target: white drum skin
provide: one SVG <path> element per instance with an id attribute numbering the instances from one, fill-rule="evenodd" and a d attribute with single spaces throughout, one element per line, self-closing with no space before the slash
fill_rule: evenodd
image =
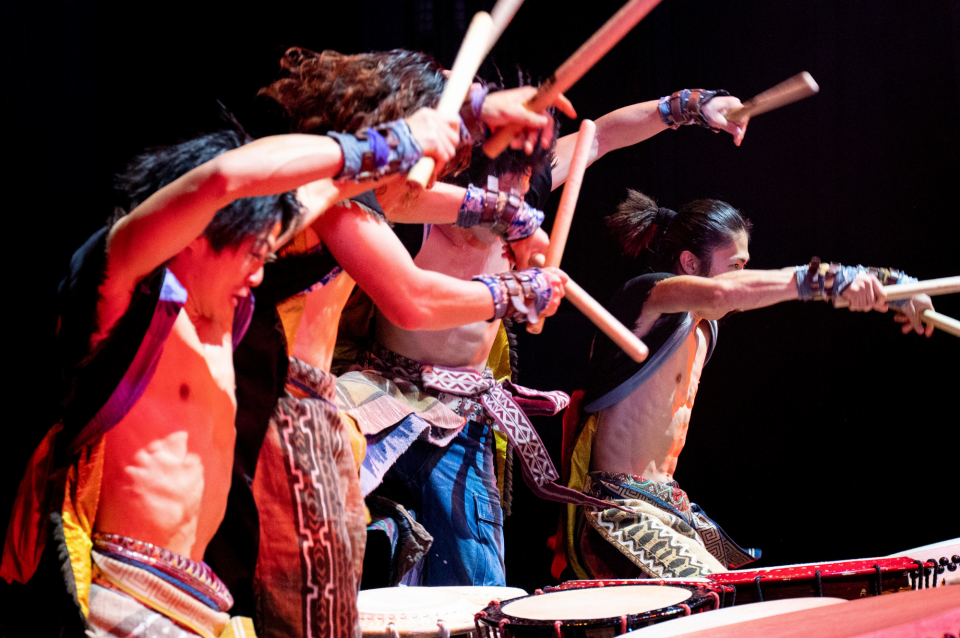
<path id="1" fill-rule="evenodd" d="M 638 614 L 679 604 L 690 598 L 692 594 L 689 590 L 669 586 L 626 585 L 622 586 L 556 591 L 511 602 L 502 606 L 503 613 L 514 617 L 532 620 L 554 621 L 575 620 L 592 620 L 617 617 L 624 615 Z"/>
<path id="2" fill-rule="evenodd" d="M 528 595 L 523 589 L 505 587 L 393 587 L 360 591 L 358 598 L 359 621 L 364 638 L 388 637 L 396 634 L 405 638 L 429 638 L 441 635 L 440 622 L 453 635 L 468 633 L 474 629 L 474 615 L 495 600 L 499 601 Z"/>

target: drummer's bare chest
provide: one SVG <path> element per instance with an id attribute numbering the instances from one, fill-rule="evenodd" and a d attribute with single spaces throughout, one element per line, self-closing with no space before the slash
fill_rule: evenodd
<path id="1" fill-rule="evenodd" d="M 659 422 L 660 418 L 672 419 L 679 411 L 687 412 L 692 408 L 699 386 L 699 382 L 708 351 L 709 330 L 705 326 L 705 322 L 701 322 L 697 328 L 691 331 L 681 344 L 642 385 L 637 388 L 623 401 L 605 410 L 605 420 L 609 422 L 642 426 L 650 423 L 651 418 Z"/>
<path id="2" fill-rule="evenodd" d="M 417 266 L 423 269 L 441 273 L 468 281 L 478 274 L 503 272 L 509 269 L 509 262 L 503 255 L 503 244 L 498 240 L 491 243 L 486 243 L 477 238 L 470 229 L 463 229 L 447 225 L 435 225 L 430 230 L 428 235 L 414 261 Z"/>
<path id="3" fill-rule="evenodd" d="M 139 436 L 163 439 L 170 432 L 187 430 L 200 439 L 225 442 L 233 437 L 233 423 L 236 411 L 235 380 L 232 357 L 231 334 L 221 335 L 220 343 L 212 343 L 208 335 L 203 343 L 185 311 L 181 310 L 165 343 L 154 374 L 144 393 L 121 423 L 118 429 L 130 421 L 135 421 Z"/>

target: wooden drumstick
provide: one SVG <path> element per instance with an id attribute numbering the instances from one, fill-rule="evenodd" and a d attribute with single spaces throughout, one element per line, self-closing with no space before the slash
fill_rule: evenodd
<path id="1" fill-rule="evenodd" d="M 493 23 L 490 15 L 485 12 L 478 12 L 473 18 L 460 48 L 438 104 L 437 111 L 443 115 L 454 116 L 458 113 L 469 91 L 470 87 L 490 44 L 490 35 L 493 30 Z M 418 185 L 424 189 L 432 177 L 435 167 L 434 159 L 427 157 L 422 157 L 409 172 L 407 178 L 408 185 Z"/>
<path id="2" fill-rule="evenodd" d="M 895 284 L 883 286 L 883 290 L 887 300 L 898 300 L 907 299 L 915 295 L 924 294 L 933 296 L 960 292 L 960 276 L 942 278 L 920 281 L 915 283 L 901 284 Z M 850 305 L 844 298 L 838 297 L 833 300 L 834 306 L 838 308 L 844 308 Z"/>
<path id="3" fill-rule="evenodd" d="M 561 261 L 586 168 L 596 132 L 596 126 L 593 121 L 586 119 L 581 123 L 571 161 L 569 170 L 550 237 L 550 241 L 545 260 L 545 266 L 558 267 Z M 538 335 L 542 330 L 544 321 L 542 320 L 535 324 L 528 324 L 527 331 Z"/>
<path id="4" fill-rule="evenodd" d="M 923 311 L 922 318 L 923 323 L 932 324 L 937 328 L 955 336 L 960 337 L 960 321 L 951 317 L 942 314 L 929 309 Z"/>
<path id="5" fill-rule="evenodd" d="M 490 12 L 493 23 L 493 29 L 490 35 L 486 53 L 490 51 L 518 11 L 524 0 L 498 0 Z"/>
<path id="6" fill-rule="evenodd" d="M 639 363 L 645 360 L 649 353 L 647 346 L 634 334 L 582 288 L 570 278 L 565 285 L 565 298 L 570 300 L 583 314 L 623 350 L 632 359 Z M 543 255 L 536 254 L 531 259 L 537 266 L 543 266 Z"/>
<path id="7" fill-rule="evenodd" d="M 548 78 L 540 87 L 536 95 L 527 102 L 526 107 L 533 112 L 541 113 L 556 100 L 557 96 L 567 90 L 574 84 L 614 46 L 644 17 L 658 4 L 661 0 L 630 0 Z M 484 152 L 490 157 L 496 157 L 508 146 L 515 135 L 521 130 L 521 126 L 505 126 L 483 145 Z"/>
<path id="8" fill-rule="evenodd" d="M 800 100 L 818 93 L 819 87 L 810 74 L 804 71 L 759 94 L 746 102 L 740 107 L 725 114 L 725 118 L 732 122 L 745 120 L 750 117 L 764 113 Z"/>

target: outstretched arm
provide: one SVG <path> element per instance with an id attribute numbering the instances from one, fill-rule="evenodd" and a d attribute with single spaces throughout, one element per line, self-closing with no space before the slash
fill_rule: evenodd
<path id="1" fill-rule="evenodd" d="M 588 165 L 611 151 L 639 143 L 667 129 L 667 125 L 660 116 L 658 99 L 621 108 L 604 115 L 596 120 L 596 137 L 589 158 Z M 733 135 L 735 144 L 739 146 L 746 129 L 746 123 L 730 123 L 722 115 L 742 105 L 736 97 L 718 96 L 705 103 L 702 112 L 707 121 L 713 128 L 727 131 Z M 558 139 L 555 153 L 557 163 L 552 172 L 554 190 L 566 181 L 577 135 L 571 134 Z"/>
<path id="2" fill-rule="evenodd" d="M 647 301 L 644 305 L 638 325 L 638 334 L 641 338 L 647 334 L 661 314 L 691 312 L 704 319 L 715 320 L 734 310 L 750 310 L 800 298 L 796 266 L 779 270 L 742 270 L 721 274 L 712 278 L 692 276 L 678 276 L 662 280 L 653 288 Z M 873 310 L 883 312 L 887 310 L 885 293 L 878 279 L 872 275 L 859 274 L 840 295 L 851 303 L 851 309 L 862 311 Z"/>
<path id="3" fill-rule="evenodd" d="M 439 330 L 489 319 L 494 316 L 494 303 L 487 284 L 476 281 L 465 281 L 417 267 L 398 239 L 385 223 L 354 207 L 335 207 L 326 211 L 312 226 L 340 264 L 369 295 L 391 322 L 406 330 Z M 566 276 L 556 269 L 544 269 L 553 289 L 550 301 L 542 316 L 549 316 L 555 312 L 563 293 L 563 286 Z"/>

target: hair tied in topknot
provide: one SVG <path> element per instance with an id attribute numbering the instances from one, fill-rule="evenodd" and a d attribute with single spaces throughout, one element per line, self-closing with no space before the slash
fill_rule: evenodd
<path id="1" fill-rule="evenodd" d="M 659 228 L 664 230 L 676 216 L 678 214 L 669 208 L 659 207 L 653 223 Z"/>

